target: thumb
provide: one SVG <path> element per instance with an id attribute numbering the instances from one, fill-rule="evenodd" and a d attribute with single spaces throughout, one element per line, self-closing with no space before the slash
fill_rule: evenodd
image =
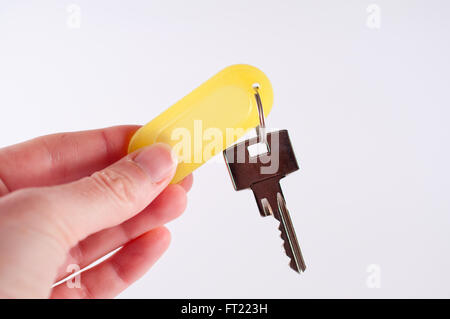
<path id="1" fill-rule="evenodd" d="M 130 154 L 108 167 L 90 176 L 71 183 L 57 186 L 27 189 L 22 192 L 18 191 L 16 196 L 9 196 L 1 207 L 7 210 L 10 205 L 10 212 L 21 210 L 30 219 L 49 227 L 48 231 L 60 239 L 66 248 L 70 248 L 82 239 L 93 233 L 119 224 L 132 217 L 141 211 L 158 196 L 169 183 L 173 177 L 176 169 L 177 161 L 169 146 L 165 144 L 155 144 Z"/>

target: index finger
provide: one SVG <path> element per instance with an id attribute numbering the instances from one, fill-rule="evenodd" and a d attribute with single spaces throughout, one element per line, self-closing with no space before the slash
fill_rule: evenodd
<path id="1" fill-rule="evenodd" d="M 73 181 L 89 175 L 115 162 L 126 155 L 128 142 L 133 134 L 140 126 L 134 125 L 125 125 L 100 129 L 68 133 L 61 133 L 40 137 L 18 144 L 0 149 L 0 186 L 0 196 L 15 190 L 28 187 L 56 185 Z"/>

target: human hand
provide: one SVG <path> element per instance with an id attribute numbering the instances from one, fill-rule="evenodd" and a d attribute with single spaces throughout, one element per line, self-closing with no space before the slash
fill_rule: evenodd
<path id="1" fill-rule="evenodd" d="M 156 144 L 126 156 L 127 143 L 138 126 L 119 126 L 99 130 L 51 135 L 34 139 L 23 143 L 0 149 L 0 297 L 27 298 L 112 298 L 144 274 L 166 250 L 170 240 L 170 233 L 163 225 L 181 214 L 186 205 L 186 193 L 192 185 L 191 175 L 178 184 L 169 185 L 176 169 L 176 164 L 167 145 Z M 52 288 L 53 284 L 67 276 L 67 265 L 76 264 L 83 268 L 119 247 L 123 247 L 106 260 L 81 274 L 81 288 L 70 288 L 64 283 Z"/>

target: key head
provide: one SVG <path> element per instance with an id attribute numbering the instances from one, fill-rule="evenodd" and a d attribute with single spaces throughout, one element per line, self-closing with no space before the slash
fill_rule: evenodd
<path id="1" fill-rule="evenodd" d="M 278 131 L 267 133 L 267 144 L 268 152 L 255 156 L 251 156 L 247 147 L 258 143 L 258 138 L 255 137 L 234 145 L 224 151 L 224 156 L 235 190 L 249 189 L 252 184 L 275 177 L 282 178 L 288 174 L 298 170 L 299 168 L 289 137 L 287 130 Z"/>

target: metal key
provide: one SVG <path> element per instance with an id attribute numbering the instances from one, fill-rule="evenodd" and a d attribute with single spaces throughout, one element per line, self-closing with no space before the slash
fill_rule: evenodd
<path id="1" fill-rule="evenodd" d="M 261 215 L 264 216 L 273 215 L 280 223 L 279 229 L 281 232 L 281 236 L 284 241 L 284 247 L 287 255 L 290 259 L 290 267 L 298 272 L 305 271 L 306 267 L 302 255 L 279 182 L 281 178 L 299 169 L 292 147 L 287 130 L 275 131 L 277 132 L 265 133 L 263 130 L 264 140 L 261 136 L 244 141 L 229 148 L 224 151 L 224 157 L 235 189 L 239 190 L 251 188 L 253 192 Z M 261 141 L 262 140 L 266 143 L 268 152 L 252 157 L 249 152 L 248 147 Z M 261 131 L 258 128 L 259 136 Z M 264 125 L 264 121 L 259 122 Z"/>

